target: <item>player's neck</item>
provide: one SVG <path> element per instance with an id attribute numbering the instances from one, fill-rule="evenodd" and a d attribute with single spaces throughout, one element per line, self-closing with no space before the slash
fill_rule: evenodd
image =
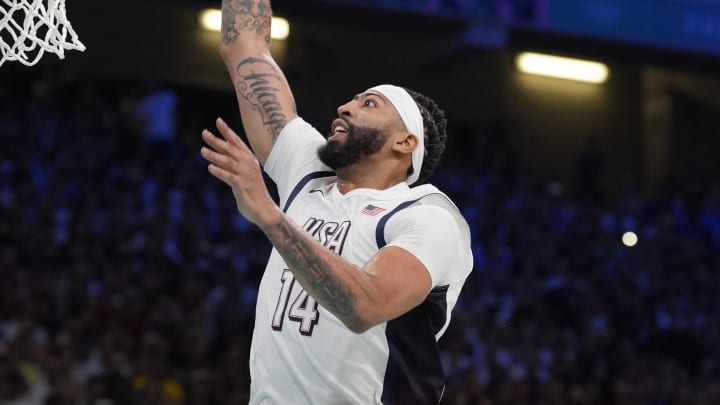
<path id="1" fill-rule="evenodd" d="M 404 181 L 405 179 L 388 171 L 378 170 L 380 168 L 360 167 L 349 167 L 343 169 L 337 170 L 337 186 L 340 193 L 345 194 L 355 189 L 364 188 L 383 190 L 390 188 Z"/>

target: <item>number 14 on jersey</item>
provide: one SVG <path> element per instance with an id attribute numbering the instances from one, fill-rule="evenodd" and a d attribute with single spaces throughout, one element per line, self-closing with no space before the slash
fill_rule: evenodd
<path id="1" fill-rule="evenodd" d="M 277 304 L 272 321 L 272 328 L 277 331 L 281 331 L 283 327 L 286 313 L 289 320 L 299 323 L 299 331 L 302 335 L 311 336 L 314 328 L 319 320 L 318 304 L 299 284 L 300 292 L 290 305 L 288 305 L 295 285 L 295 280 L 293 274 L 286 268 L 281 277 L 281 288 Z"/>

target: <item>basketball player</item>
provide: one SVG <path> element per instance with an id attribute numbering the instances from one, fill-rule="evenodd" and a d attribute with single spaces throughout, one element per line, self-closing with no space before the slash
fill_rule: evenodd
<path id="1" fill-rule="evenodd" d="M 221 139 L 205 129 L 202 155 L 209 161 L 208 172 L 232 187 L 238 210 L 265 233 L 274 247 L 260 284 L 250 358 L 251 404 L 438 404 L 444 390 L 444 377 L 437 343 L 449 324 L 450 314 L 472 265 L 468 226 L 452 202 L 434 186 L 420 184 L 432 173 L 444 148 L 446 121 L 433 100 L 399 86 L 381 85 L 363 91 L 338 109 L 327 139 L 296 114 L 293 96 L 284 76 L 269 53 L 271 10 L 268 0 L 224 0 L 221 54 L 235 86 L 241 117 L 254 154 L 222 119 L 216 120 Z M 276 205 L 266 189 L 258 162 L 277 184 L 281 204 Z"/>

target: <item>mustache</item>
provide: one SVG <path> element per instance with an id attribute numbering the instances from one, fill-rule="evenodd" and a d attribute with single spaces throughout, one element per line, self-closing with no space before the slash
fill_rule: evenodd
<path id="1" fill-rule="evenodd" d="M 350 123 L 350 121 L 345 117 L 339 116 L 331 123 L 331 127 L 328 132 L 326 139 L 333 135 L 334 131 L 333 130 L 333 125 L 335 121 L 340 120 L 344 123 L 345 129 L 346 127 L 348 131 L 348 135 L 352 134 L 356 127 L 354 124 Z"/>

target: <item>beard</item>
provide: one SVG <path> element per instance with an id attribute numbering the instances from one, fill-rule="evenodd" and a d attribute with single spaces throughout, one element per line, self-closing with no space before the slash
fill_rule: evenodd
<path id="1" fill-rule="evenodd" d="M 330 141 L 318 148 L 318 157 L 327 166 L 334 170 L 343 169 L 360 161 L 365 157 L 369 156 L 378 152 L 385 143 L 388 137 L 387 132 L 376 128 L 354 126 L 348 123 L 348 131 L 346 135 L 346 141 L 342 143 L 336 140 Z"/>

